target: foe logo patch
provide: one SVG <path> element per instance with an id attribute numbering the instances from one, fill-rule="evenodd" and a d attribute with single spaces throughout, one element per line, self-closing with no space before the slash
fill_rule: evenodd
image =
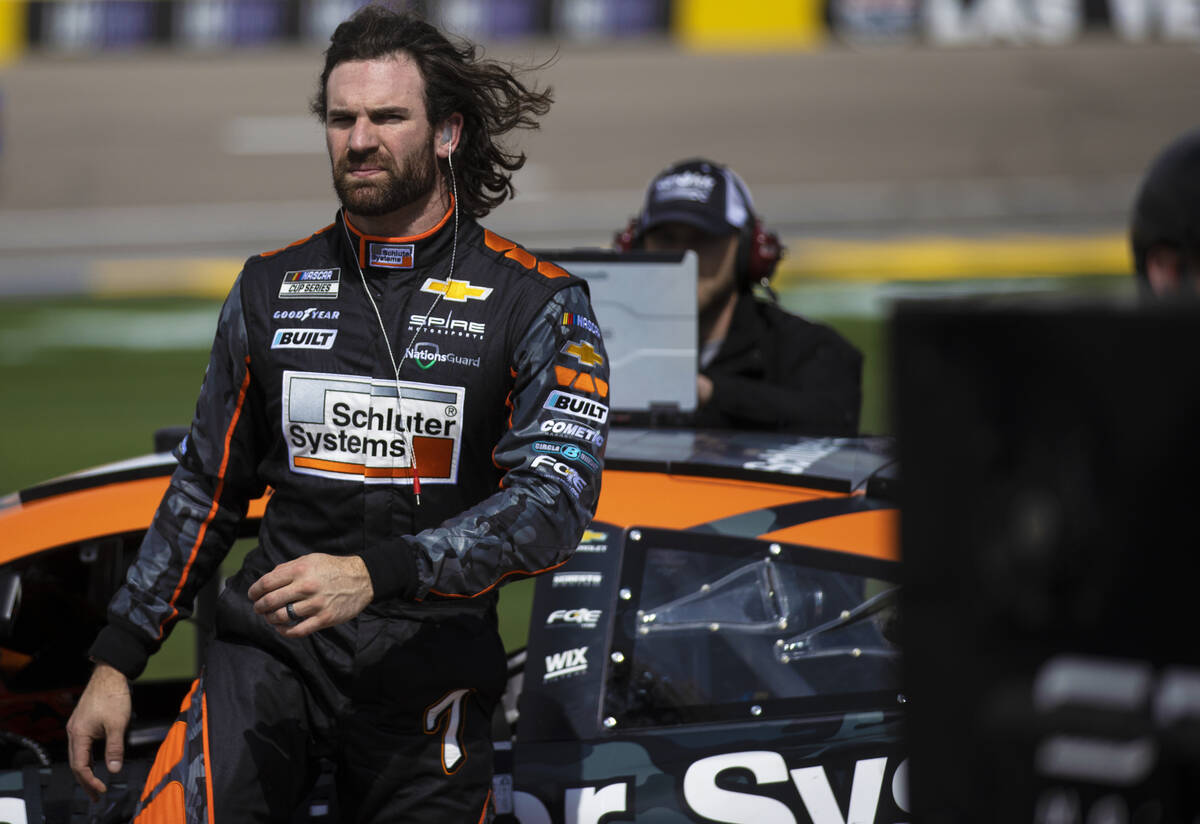
<path id="1" fill-rule="evenodd" d="M 455 483 L 462 440 L 461 425 L 465 395 L 464 387 L 393 381 L 346 375 L 286 371 L 282 377 L 282 430 L 288 446 L 289 469 L 295 473 L 362 483 L 412 484 L 413 463 L 404 434 L 417 456 L 417 467 L 422 483 Z M 402 406 L 397 401 L 397 388 L 402 392 Z"/>
<path id="2" fill-rule="evenodd" d="M 279 293 L 279 298 L 296 299 L 336 299 L 339 293 L 340 281 L 340 268 L 304 270 L 286 272 Z"/>

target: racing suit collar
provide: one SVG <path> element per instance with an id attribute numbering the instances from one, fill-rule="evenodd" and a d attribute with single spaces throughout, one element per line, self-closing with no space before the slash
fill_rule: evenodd
<path id="1" fill-rule="evenodd" d="M 453 240 L 453 231 L 448 231 L 447 227 L 452 225 L 455 204 L 452 195 L 451 204 L 446 213 L 436 225 L 421 234 L 405 237 L 389 237 L 366 234 L 354 226 L 344 209 L 339 211 L 339 217 L 349 231 L 358 263 L 364 272 L 386 272 L 394 270 L 401 272 L 415 268 L 423 268 L 437 262 L 450 253 Z"/>

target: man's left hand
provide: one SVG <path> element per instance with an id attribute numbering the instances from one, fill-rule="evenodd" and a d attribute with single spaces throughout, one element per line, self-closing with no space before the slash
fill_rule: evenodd
<path id="1" fill-rule="evenodd" d="M 342 556 L 314 553 L 279 565 L 252 584 L 248 591 L 256 612 L 264 617 L 280 634 L 290 638 L 300 638 L 322 629 L 343 623 L 357 616 L 373 600 L 374 590 L 365 563 L 358 555 Z M 288 604 L 293 608 L 289 616 Z"/>

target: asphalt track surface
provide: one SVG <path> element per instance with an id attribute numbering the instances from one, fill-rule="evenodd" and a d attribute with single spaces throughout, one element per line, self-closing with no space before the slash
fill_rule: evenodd
<path id="1" fill-rule="evenodd" d="M 488 55 L 525 64 L 554 59 L 534 77 L 555 88 L 556 102 L 539 132 L 520 135 L 530 163 L 517 177 L 518 196 L 484 223 L 532 247 L 604 246 L 637 208 L 645 182 L 661 167 L 684 156 L 705 155 L 729 163 L 751 184 L 761 214 L 792 244 L 808 237 L 873 239 L 911 235 L 975 235 L 1009 231 L 1072 233 L 1120 230 L 1144 166 L 1164 143 L 1196 123 L 1200 104 L 1200 50 L 1190 46 L 1129 45 L 1102 38 L 1067 47 L 959 49 L 900 48 L 862 50 L 834 47 L 808 53 L 692 54 L 658 42 L 602 48 L 541 42 L 490 49 Z M 28 57 L 0 71 L 3 102 L 0 160 L 0 294 L 72 291 L 82 273 L 108 262 L 239 258 L 286 244 L 329 222 L 335 208 L 320 130 L 306 112 L 321 57 L 310 48 L 248 54 L 188 55 L 161 53 L 99 58 Z"/>

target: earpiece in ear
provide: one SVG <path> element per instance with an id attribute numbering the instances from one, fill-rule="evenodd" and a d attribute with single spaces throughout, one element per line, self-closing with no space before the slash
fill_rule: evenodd
<path id="1" fill-rule="evenodd" d="M 443 130 L 442 137 L 442 142 L 445 144 L 449 144 L 452 142 L 453 134 L 453 130 L 450 125 L 446 125 Z"/>

